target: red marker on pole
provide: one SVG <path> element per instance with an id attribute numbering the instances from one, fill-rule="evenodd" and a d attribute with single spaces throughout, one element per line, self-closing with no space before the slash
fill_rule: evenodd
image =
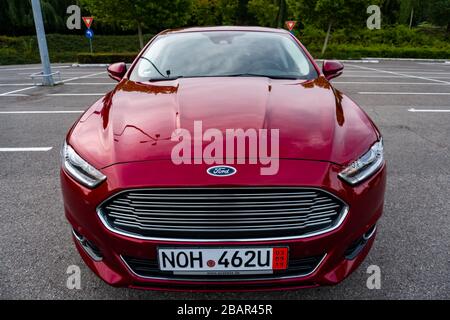
<path id="1" fill-rule="evenodd" d="M 297 22 L 298 21 L 286 21 L 285 23 L 287 28 L 288 28 L 289 31 L 292 31 L 294 28 Z"/>
<path id="2" fill-rule="evenodd" d="M 91 26 L 94 19 L 93 17 L 82 17 L 82 19 L 88 30 L 89 28 L 90 30 L 90 26 Z"/>

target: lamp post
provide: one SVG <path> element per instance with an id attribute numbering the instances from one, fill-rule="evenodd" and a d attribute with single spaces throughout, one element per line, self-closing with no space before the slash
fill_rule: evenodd
<path id="1" fill-rule="evenodd" d="M 44 26 L 41 9 L 40 0 L 31 0 L 32 7 L 37 37 L 41 61 L 43 69 L 42 80 L 43 78 L 43 85 L 50 86 L 54 85 L 49 58 L 48 49 L 46 39 Z"/>

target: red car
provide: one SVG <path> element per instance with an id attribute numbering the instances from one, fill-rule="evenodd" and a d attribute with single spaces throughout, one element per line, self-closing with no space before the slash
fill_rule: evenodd
<path id="1" fill-rule="evenodd" d="M 380 132 L 366 114 L 350 99 L 331 85 L 330 80 L 342 73 L 343 65 L 335 61 L 324 61 L 322 71 L 301 43 L 286 30 L 250 27 L 212 27 L 164 31 L 153 38 L 142 51 L 128 70 L 123 62 L 108 67 L 109 76 L 119 82 L 115 88 L 91 106 L 70 129 L 63 147 L 61 178 L 65 213 L 72 227 L 75 244 L 87 265 L 109 285 L 158 290 L 282 290 L 336 284 L 353 272 L 367 255 L 374 241 L 377 222 L 382 214 L 386 179 L 386 169 Z"/>

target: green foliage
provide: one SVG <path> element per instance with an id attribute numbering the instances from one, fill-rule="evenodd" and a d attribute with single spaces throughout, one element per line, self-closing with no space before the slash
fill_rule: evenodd
<path id="1" fill-rule="evenodd" d="M 331 23 L 334 26 L 346 27 L 351 26 L 357 28 L 364 28 L 367 17 L 366 10 L 369 5 L 376 5 L 380 4 L 380 1 L 374 0 L 317 0 L 315 7 L 316 17 L 320 24 L 324 27 Z"/>
<path id="2" fill-rule="evenodd" d="M 93 15 L 100 21 L 107 23 L 117 23 L 125 29 L 133 29 L 140 25 L 151 30 L 159 30 L 167 28 L 178 27 L 185 25 L 189 18 L 191 10 L 192 0 L 174 0 L 170 1 L 162 0 L 104 0 L 100 1 L 96 0 L 80 0 L 81 4 Z"/>
<path id="3" fill-rule="evenodd" d="M 7 64 L 39 63 L 40 60 L 36 37 L 32 36 L 12 37 L 0 36 L 0 65 Z M 78 53 L 89 52 L 89 44 L 87 39 L 82 35 L 71 35 L 51 34 L 47 36 L 50 58 L 53 63 L 62 62 L 76 62 Z M 95 54 L 102 52 L 110 54 L 119 54 L 132 52 L 135 56 L 139 49 L 139 43 L 136 35 L 125 35 L 119 36 L 99 35 L 94 38 L 93 45 Z M 147 42 L 153 36 L 149 34 L 144 34 L 144 40 Z M 131 55 L 126 54 L 127 58 Z"/>
<path id="4" fill-rule="evenodd" d="M 334 32 L 330 40 L 331 44 L 338 45 L 354 44 L 377 45 L 385 45 L 402 47 L 407 46 L 414 46 L 421 47 L 426 46 L 440 48 L 450 47 L 450 43 L 446 41 L 444 32 L 435 32 L 436 30 L 425 28 L 418 28 L 410 29 L 406 26 L 402 25 L 398 25 L 375 30 L 364 29 L 360 30 L 353 30 L 350 32 L 346 29 L 339 29 Z M 315 43 L 320 44 L 320 42 L 325 36 L 325 32 L 320 29 L 310 27 L 305 29 L 298 35 L 302 42 L 307 46 Z"/>
<path id="5" fill-rule="evenodd" d="M 173 0 L 169 1 L 165 0 L 41 0 L 46 33 L 60 33 L 73 34 L 82 32 L 67 29 L 65 23 L 68 16 L 66 10 L 69 5 L 77 4 L 82 6 L 82 16 L 92 15 L 95 17 L 94 28 L 97 34 L 126 34 L 136 31 L 139 24 L 144 32 L 155 33 L 167 28 L 174 28 L 197 25 L 259 25 L 275 27 L 283 27 L 285 19 L 299 20 L 299 27 L 316 27 L 326 30 L 331 21 L 333 29 L 344 28 L 351 30 L 365 28 L 365 22 L 367 18 L 366 9 L 368 5 L 377 4 L 381 6 L 382 14 L 382 26 L 401 24 L 409 25 L 412 8 L 414 10 L 413 27 L 426 22 L 445 27 L 450 31 L 450 0 Z M 30 0 L 0 0 L 0 34 L 14 35 L 35 34 Z"/>
<path id="6" fill-rule="evenodd" d="M 244 5 L 244 11 L 247 7 L 247 1 L 237 0 L 196 0 L 192 2 L 192 9 L 189 22 L 192 25 L 208 26 L 221 25 L 235 25 L 241 23 L 245 24 L 245 21 L 240 21 L 242 12 L 242 8 Z"/>
<path id="7" fill-rule="evenodd" d="M 429 5 L 428 9 L 430 21 L 440 26 L 446 26 L 447 28 L 447 36 L 450 31 L 450 0 L 429 0 L 428 5 Z"/>
<path id="8" fill-rule="evenodd" d="M 35 31 L 31 4 L 29 0 L 0 0 L 0 34 L 8 34 L 12 35 L 19 34 L 33 34 Z M 41 0 L 41 6 L 45 27 L 47 31 L 56 32 L 63 32 L 67 30 L 65 24 L 66 8 L 75 2 L 72 0 Z"/>
<path id="9" fill-rule="evenodd" d="M 123 53 L 83 53 L 77 54 L 77 62 L 82 64 L 103 63 L 107 63 L 109 64 L 117 62 L 121 62 L 132 63 L 135 58 L 138 52 L 125 53 L 127 52 Z"/>
<path id="10" fill-rule="evenodd" d="M 280 8 L 274 1 L 268 0 L 250 0 L 248 4 L 248 8 L 250 13 L 254 14 L 256 18 L 259 25 L 263 26 L 272 27 L 276 27 L 276 20 L 277 14 Z"/>

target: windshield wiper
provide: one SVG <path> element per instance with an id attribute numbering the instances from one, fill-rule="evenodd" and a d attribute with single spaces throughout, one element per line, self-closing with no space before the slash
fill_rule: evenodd
<path id="1" fill-rule="evenodd" d="M 234 74 L 222 75 L 225 77 L 266 77 L 272 79 L 281 79 L 292 80 L 296 80 L 303 79 L 297 76 L 279 75 L 267 75 L 263 74 L 245 73 L 237 73 L 239 74 Z"/>
<path id="2" fill-rule="evenodd" d="M 183 76 L 178 76 L 172 77 L 166 76 L 168 77 L 158 78 L 151 78 L 148 80 L 149 82 L 164 81 L 171 81 L 176 80 L 180 78 L 183 78 Z"/>
<path id="3" fill-rule="evenodd" d="M 143 56 L 140 57 L 140 58 L 145 60 L 149 62 L 154 68 L 162 77 L 167 79 L 169 77 L 168 75 L 164 75 L 156 66 L 151 60 Z M 168 69 L 168 74 L 170 74 L 170 72 Z"/>
<path id="4" fill-rule="evenodd" d="M 231 74 L 213 75 L 191 76 L 181 76 L 183 75 L 170 77 L 171 76 L 164 76 L 161 78 L 153 78 L 149 79 L 150 82 L 159 81 L 169 81 L 176 80 L 180 78 L 201 78 L 222 77 L 263 77 L 273 79 L 295 80 L 305 79 L 306 78 L 301 78 L 297 76 L 277 75 L 251 74 L 253 73 L 239 73 L 237 74 Z"/>

